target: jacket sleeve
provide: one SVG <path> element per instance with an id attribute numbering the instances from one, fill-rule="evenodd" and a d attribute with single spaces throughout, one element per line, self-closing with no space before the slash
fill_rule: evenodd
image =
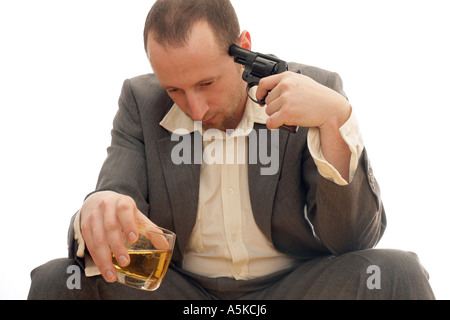
<path id="1" fill-rule="evenodd" d="M 316 235 L 332 254 L 338 255 L 346 252 L 365 249 L 374 247 L 380 240 L 386 227 L 386 218 L 384 208 L 380 196 L 380 189 L 374 176 L 365 148 L 359 160 L 355 176 L 350 184 L 343 186 L 338 185 L 317 174 L 317 180 L 310 192 L 307 208 L 308 217 L 314 228 Z"/>
<path id="2" fill-rule="evenodd" d="M 357 163 L 357 168 L 351 181 L 348 185 L 339 185 L 317 174 L 317 168 L 313 169 L 312 161 L 308 161 L 310 168 L 303 170 L 307 183 L 310 187 L 308 193 L 307 210 L 308 218 L 312 225 L 316 235 L 327 249 L 332 253 L 336 255 L 351 251 L 372 248 L 378 243 L 382 236 L 386 227 L 386 217 L 380 194 L 380 188 L 373 174 L 367 151 L 364 147 Z M 341 79 L 338 74 L 324 71 L 316 68 L 307 73 L 314 79 L 345 96 Z M 316 171 L 315 175 L 310 173 Z"/>

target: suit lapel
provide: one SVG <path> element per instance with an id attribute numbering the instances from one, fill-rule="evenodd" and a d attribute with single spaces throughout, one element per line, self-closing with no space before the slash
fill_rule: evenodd
<path id="1" fill-rule="evenodd" d="M 158 149 L 166 185 L 168 192 L 174 223 L 175 231 L 177 235 L 177 241 L 182 254 L 184 252 L 189 240 L 190 235 L 195 224 L 197 212 L 199 193 L 200 164 L 194 164 L 194 160 L 189 163 L 175 164 L 172 158 L 172 150 L 184 140 L 176 141 L 172 141 L 170 136 L 158 140 Z M 194 133 L 189 135 L 181 136 L 181 139 L 190 139 L 190 143 L 194 146 Z M 196 131 L 195 135 L 199 134 Z M 192 152 L 192 157 L 195 155 Z"/>
<path id="2" fill-rule="evenodd" d="M 266 165 L 261 163 L 261 157 L 258 155 L 256 164 L 249 163 L 248 169 L 250 196 L 253 214 L 257 224 L 263 233 L 271 240 L 271 221 L 273 205 L 279 179 L 281 167 L 283 160 L 289 133 L 283 130 L 279 130 L 279 142 L 271 142 L 272 138 L 276 138 L 276 134 L 272 135 L 265 125 L 255 124 L 255 129 L 257 133 L 258 153 L 261 148 L 260 142 L 265 140 L 263 135 L 262 135 L 260 130 L 267 130 L 267 145 L 265 150 L 268 150 L 269 154 L 273 153 L 278 154 L 278 167 L 274 174 L 263 174 L 262 168 L 270 167 L 270 164 Z M 271 146 L 273 143 L 273 149 Z"/>

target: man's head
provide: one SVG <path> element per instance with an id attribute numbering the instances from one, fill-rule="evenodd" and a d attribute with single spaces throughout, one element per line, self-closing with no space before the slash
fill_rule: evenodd
<path id="1" fill-rule="evenodd" d="M 242 117 L 244 111 L 246 98 L 245 91 L 245 83 L 242 79 L 242 67 L 235 63 L 232 57 L 228 53 L 228 49 L 231 44 L 237 44 L 248 49 L 252 47 L 249 33 L 245 31 L 240 35 L 239 25 L 235 11 L 228 0 L 158 0 L 152 8 L 147 19 L 144 33 L 145 37 L 145 47 L 152 67 L 161 85 L 180 108 L 195 121 L 202 121 L 205 129 L 212 128 L 217 128 L 222 130 L 235 128 Z"/>
<path id="2" fill-rule="evenodd" d="M 153 6 L 149 13 L 145 24 L 144 35 L 145 50 L 147 50 L 147 44 L 149 33 L 151 33 L 155 40 L 160 44 L 166 46 L 177 47 L 184 46 L 188 40 L 194 24 L 199 21 L 207 21 L 211 27 L 217 39 L 219 45 L 226 51 L 231 44 L 235 44 L 239 40 L 240 30 L 239 22 L 235 11 L 229 0 L 158 0 Z"/>

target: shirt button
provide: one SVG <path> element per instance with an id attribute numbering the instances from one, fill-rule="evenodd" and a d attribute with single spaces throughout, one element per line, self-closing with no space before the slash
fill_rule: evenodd
<path id="1" fill-rule="evenodd" d="M 234 189 L 232 187 L 228 187 L 227 192 L 229 195 L 233 195 L 234 193 Z"/>

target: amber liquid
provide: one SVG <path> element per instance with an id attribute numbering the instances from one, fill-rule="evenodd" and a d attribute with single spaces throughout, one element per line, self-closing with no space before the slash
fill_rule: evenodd
<path id="1" fill-rule="evenodd" d="M 125 267 L 121 267 L 113 256 L 113 263 L 118 273 L 118 281 L 124 284 L 137 288 L 145 290 L 156 290 L 160 284 L 167 271 L 171 258 L 172 250 L 138 250 L 136 251 L 127 251 L 130 257 L 130 261 L 129 265 Z"/>

